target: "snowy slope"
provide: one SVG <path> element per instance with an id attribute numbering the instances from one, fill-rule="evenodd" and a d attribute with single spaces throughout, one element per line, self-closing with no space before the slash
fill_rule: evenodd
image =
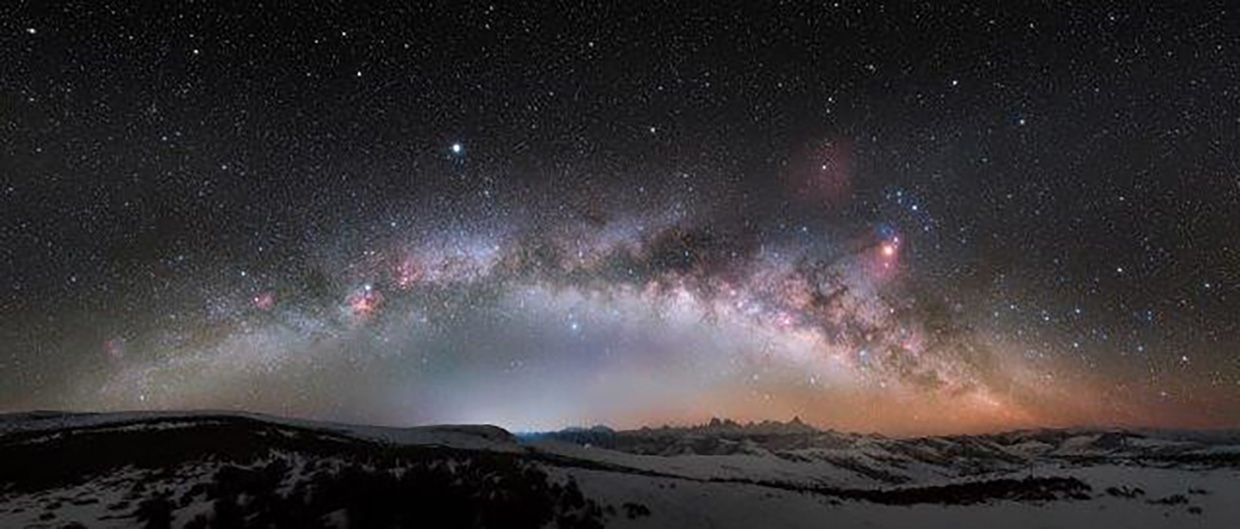
<path id="1" fill-rule="evenodd" d="M 418 526 L 575 527 L 943 527 L 977 526 L 1082 527 L 1092 525 L 1132 527 L 1231 527 L 1240 516 L 1240 436 L 1236 431 L 1044 430 L 985 435 L 900 439 L 822 431 L 797 422 L 742 425 L 721 420 L 696 428 L 665 428 L 618 432 L 601 428 L 516 437 L 492 425 L 388 428 L 333 424 L 227 412 L 88 414 L 39 412 L 0 416 L 0 527 L 393 527 Z"/>

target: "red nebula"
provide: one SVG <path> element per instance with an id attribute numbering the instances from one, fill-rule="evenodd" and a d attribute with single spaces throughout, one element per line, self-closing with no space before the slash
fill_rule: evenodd
<path id="1" fill-rule="evenodd" d="M 868 266 L 873 276 L 877 279 L 888 279 L 899 269 L 899 261 L 902 245 L 902 239 L 898 236 L 892 236 L 878 242 L 869 253 L 870 257 L 867 258 Z"/>
<path id="2" fill-rule="evenodd" d="M 894 236 L 879 245 L 880 259 L 887 268 L 893 265 L 898 258 L 901 242 L 899 236 Z"/>
<path id="3" fill-rule="evenodd" d="M 253 297 L 252 302 L 255 308 L 264 311 L 271 310 L 275 305 L 276 300 L 273 292 L 269 291 L 265 291 L 257 294 Z"/>
<path id="4" fill-rule="evenodd" d="M 383 295 L 378 291 L 373 289 L 370 285 L 366 285 L 350 294 L 346 300 L 352 314 L 356 317 L 363 319 L 367 319 L 373 315 L 383 303 Z"/>

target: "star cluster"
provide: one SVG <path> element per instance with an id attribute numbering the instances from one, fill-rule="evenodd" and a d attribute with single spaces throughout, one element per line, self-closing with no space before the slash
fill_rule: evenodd
<path id="1" fill-rule="evenodd" d="M 1081 424 L 1224 426 L 1240 419 L 1240 154 L 1240 37 L 1234 8 L 1208 3 L 1177 9 L 1122 4 L 1083 6 L 889 5 L 855 2 L 730 6 L 587 4 L 533 8 L 476 2 L 362 7 L 345 4 L 155 7 L 101 2 L 51 2 L 0 8 L 0 410 L 230 408 L 372 423 L 486 422 L 521 429 L 799 416 L 822 426 L 896 433 L 952 432 Z"/>

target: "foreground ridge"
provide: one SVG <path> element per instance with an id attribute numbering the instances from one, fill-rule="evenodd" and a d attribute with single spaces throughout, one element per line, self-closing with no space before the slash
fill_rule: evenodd
<path id="1" fill-rule="evenodd" d="M 944 524 L 983 520 L 999 511 L 1029 511 L 1069 526 L 1111 520 L 1125 512 L 1149 513 L 1148 523 L 1183 517 L 1223 527 L 1233 514 L 1240 474 L 1240 438 L 1236 432 L 1102 429 L 1032 430 L 991 434 L 900 439 L 820 430 L 799 421 L 742 424 L 718 418 L 705 425 L 618 431 L 602 427 L 517 436 L 495 426 L 463 425 L 393 428 L 326 423 L 235 412 L 154 412 L 99 414 L 32 412 L 0 417 L 0 525 L 115 527 L 395 527 L 434 525 L 511 527 L 690 526 L 753 526 L 763 514 L 780 516 L 779 526 L 812 527 L 826 518 L 854 524 L 895 524 L 925 516 Z"/>

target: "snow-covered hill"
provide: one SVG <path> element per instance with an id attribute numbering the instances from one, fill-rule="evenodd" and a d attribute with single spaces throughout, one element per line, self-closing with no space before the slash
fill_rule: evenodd
<path id="1" fill-rule="evenodd" d="M 1128 527 L 1232 527 L 1240 517 L 1240 431 L 1075 430 L 1022 431 L 989 435 L 900 439 L 819 430 L 799 422 L 746 424 L 718 421 L 699 427 L 615 431 L 600 427 L 517 437 L 491 425 L 388 428 L 332 424 L 226 412 L 89 414 L 40 412 L 0 415 L 0 527 L 686 527 L 1080 527 L 1092 525 Z"/>

